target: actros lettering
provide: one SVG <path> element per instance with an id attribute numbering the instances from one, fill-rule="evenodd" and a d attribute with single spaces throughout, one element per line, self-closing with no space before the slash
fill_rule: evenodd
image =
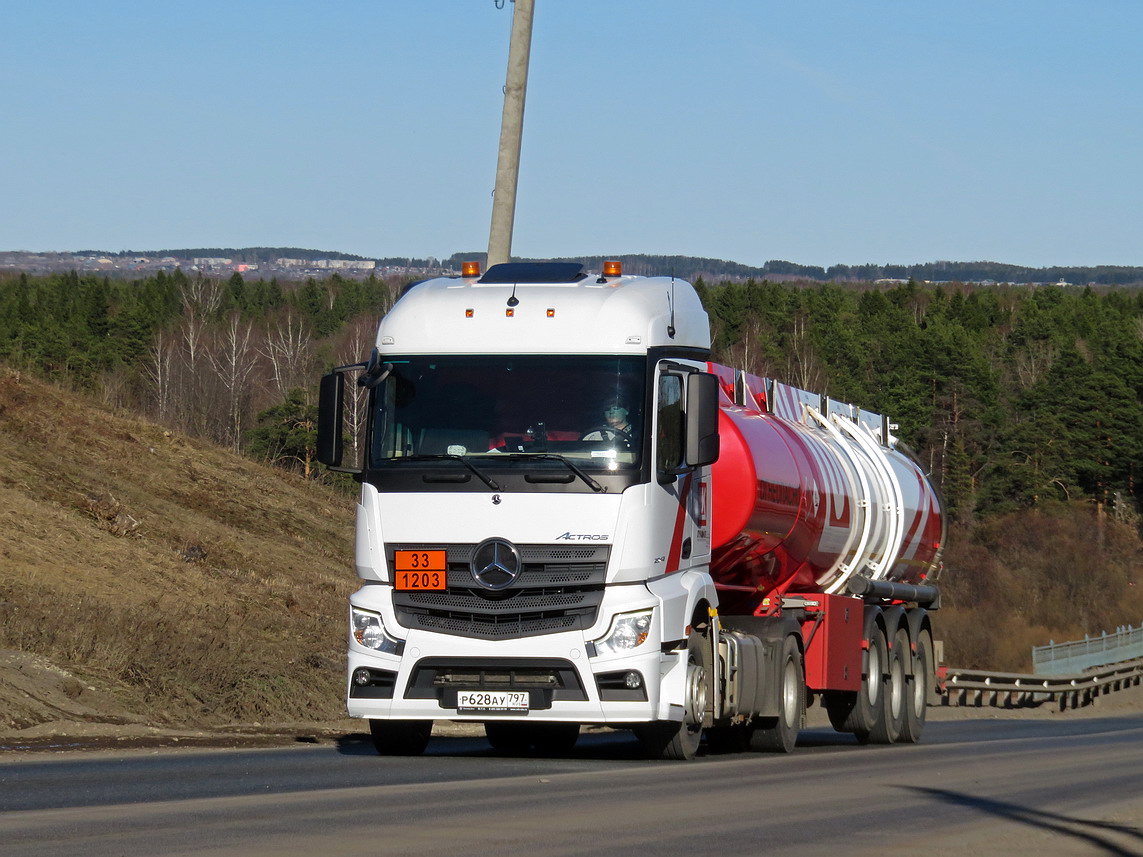
<path id="1" fill-rule="evenodd" d="M 556 540 L 606 540 L 610 538 L 609 534 L 574 534 L 566 531 L 565 533 L 557 537 Z"/>

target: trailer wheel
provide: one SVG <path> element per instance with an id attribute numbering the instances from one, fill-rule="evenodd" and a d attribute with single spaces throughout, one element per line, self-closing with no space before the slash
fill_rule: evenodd
<path id="1" fill-rule="evenodd" d="M 372 742 L 378 754 L 385 756 L 417 756 L 424 752 L 430 739 L 433 722 L 429 720 L 415 720 L 407 721 L 370 719 L 369 723 Z"/>
<path id="2" fill-rule="evenodd" d="M 879 628 L 875 628 L 863 658 L 863 672 L 861 688 L 858 692 L 840 692 L 827 694 L 824 699 L 831 723 L 838 732 L 852 732 L 860 743 L 867 743 L 878 723 L 884 721 L 884 674 L 887 662 L 887 648 L 884 634 Z"/>
<path id="3" fill-rule="evenodd" d="M 884 744 L 895 743 L 901 739 L 909 705 L 907 676 L 909 652 L 909 643 L 907 630 L 901 626 L 894 635 L 892 648 L 889 652 L 887 666 L 887 680 L 884 691 L 883 716 L 871 732 L 869 739 L 871 743 Z"/>
<path id="4" fill-rule="evenodd" d="M 781 659 L 779 697 L 779 713 L 777 717 L 759 718 L 754 721 L 755 728 L 750 740 L 752 749 L 764 752 L 791 753 L 794 748 L 805 717 L 805 694 L 804 667 L 801 652 L 794 636 L 787 636 L 783 644 Z"/>
<path id="5" fill-rule="evenodd" d="M 560 756 L 568 754 L 572 751 L 578 739 L 580 731 L 580 724 L 576 723 L 553 722 L 537 723 L 531 724 L 531 744 L 539 754 L 547 756 Z"/>
<path id="6" fill-rule="evenodd" d="M 933 679 L 932 664 L 932 650 L 931 635 L 927 630 L 919 633 L 911 659 L 913 677 L 907 694 L 908 702 L 906 716 L 900 740 L 904 743 L 917 743 L 920 739 L 925 725 L 928 701 Z"/>
<path id="7" fill-rule="evenodd" d="M 706 653 L 709 647 L 701 635 L 692 631 L 687 641 L 687 659 L 684 696 L 684 715 L 681 721 L 660 721 L 638 726 L 633 729 L 640 742 L 647 757 L 677 760 L 692 760 L 696 754 L 701 740 L 707 704 L 708 673 L 706 663 Z"/>

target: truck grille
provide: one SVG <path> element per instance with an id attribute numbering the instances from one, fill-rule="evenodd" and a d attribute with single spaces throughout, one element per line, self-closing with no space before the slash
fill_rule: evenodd
<path id="1" fill-rule="evenodd" d="M 477 584 L 471 573 L 469 564 L 477 544 L 389 544 L 386 551 L 391 568 L 395 550 L 445 550 L 448 564 L 446 591 L 394 592 L 394 603 L 398 620 L 404 627 L 482 639 L 510 639 L 589 628 L 594 623 L 603 592 L 610 546 L 518 545 L 523 562 L 523 570 L 517 579 L 504 590 L 492 591 Z"/>
<path id="2" fill-rule="evenodd" d="M 574 666 L 566 660 L 552 659 L 501 659 L 497 658 L 467 659 L 426 658 L 416 663 L 405 691 L 405 699 L 440 699 L 446 707 L 455 707 L 455 694 L 457 690 L 525 690 L 533 693 L 533 707 L 549 708 L 552 700 L 567 701 L 585 701 L 588 697 Z"/>

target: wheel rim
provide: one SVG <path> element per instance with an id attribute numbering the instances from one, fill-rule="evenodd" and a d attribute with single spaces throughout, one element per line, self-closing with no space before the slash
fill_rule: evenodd
<path id="1" fill-rule="evenodd" d="M 912 658 L 914 680 L 912 698 L 914 715 L 919 716 L 924 713 L 928 695 L 928 679 L 927 658 L 925 654 L 924 643 L 919 641 L 917 645 L 917 649 Z"/>
<path id="2" fill-rule="evenodd" d="M 782 693 L 783 711 L 784 722 L 789 725 L 795 723 L 798 717 L 798 705 L 799 701 L 798 672 L 794 660 L 788 660 L 784 668 Z"/>
<path id="3" fill-rule="evenodd" d="M 692 730 L 701 725 L 705 716 L 707 696 L 705 670 L 702 664 L 693 661 L 688 664 L 687 677 L 688 692 L 687 696 L 686 725 L 688 729 Z"/>
<path id="4" fill-rule="evenodd" d="M 875 639 L 872 640 L 867 653 L 868 657 L 868 665 L 865 692 L 869 705 L 874 706 L 878 702 L 881 682 L 880 678 L 882 670 L 881 659 L 881 650 Z"/>
<path id="5" fill-rule="evenodd" d="M 903 656 L 899 651 L 897 656 L 892 658 L 890 672 L 889 704 L 892 717 L 897 718 L 901 715 L 904 699 L 904 688 L 905 678 Z"/>

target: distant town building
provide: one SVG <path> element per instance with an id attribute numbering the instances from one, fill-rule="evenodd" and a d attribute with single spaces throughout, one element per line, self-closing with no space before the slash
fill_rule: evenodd
<path id="1" fill-rule="evenodd" d="M 370 270 L 375 268 L 377 262 L 370 260 L 350 260 L 330 259 L 328 260 L 315 260 L 311 263 L 313 268 L 326 269 L 347 269 Z"/>

